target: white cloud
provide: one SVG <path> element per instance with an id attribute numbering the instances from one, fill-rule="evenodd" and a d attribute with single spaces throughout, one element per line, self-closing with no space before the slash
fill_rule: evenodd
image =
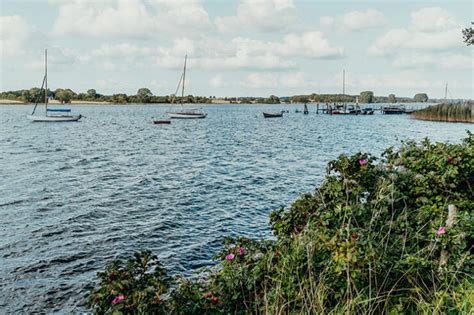
<path id="1" fill-rule="evenodd" d="M 264 50 L 259 47 L 264 47 L 264 43 L 247 39 L 237 38 L 226 44 L 232 47 L 232 51 L 229 51 L 229 46 L 222 50 L 215 47 L 212 52 L 207 51 L 213 47 L 204 47 L 205 40 L 194 44 L 198 45 L 196 54 L 192 55 L 188 55 L 188 66 L 194 68 L 200 68 L 214 70 L 234 70 L 257 69 L 285 69 L 294 67 L 294 62 L 287 61 L 269 50 Z M 180 50 L 175 43 L 175 46 L 168 48 L 160 48 L 156 63 L 161 67 L 177 69 L 182 67 L 185 52 Z M 254 47 L 248 42 L 256 42 Z"/>
<path id="2" fill-rule="evenodd" d="M 134 38 L 147 38 L 170 33 L 175 34 L 184 33 L 191 35 L 212 26 L 207 13 L 199 1 L 187 1 L 185 5 L 179 5 L 171 1 L 149 0 L 108 0 L 98 1 L 78 0 L 50 2 L 59 7 L 59 14 L 54 23 L 53 30 L 53 35 L 65 36 L 69 35 L 89 37 L 118 36 Z"/>
<path id="3" fill-rule="evenodd" d="M 293 0 L 241 0 L 241 1 L 237 8 L 237 13 L 235 16 L 219 17 L 215 18 L 215 23 L 219 31 L 229 33 L 245 30 L 253 30 L 265 32 L 270 32 L 285 29 L 294 21 L 296 12 Z"/>
<path id="4" fill-rule="evenodd" d="M 415 29 L 421 31 L 433 31 L 440 30 L 456 26 L 457 24 L 456 18 L 447 11 L 439 7 L 427 7 L 411 13 L 412 24 Z"/>
<path id="5" fill-rule="evenodd" d="M 341 16 L 335 17 L 328 17 L 328 16 L 320 18 L 320 24 L 323 28 L 330 29 L 334 29 L 340 31 L 356 31 L 366 29 L 374 28 L 382 26 L 386 24 L 386 19 L 384 15 L 380 12 L 372 9 L 368 9 L 364 11 L 352 11 L 345 14 Z"/>
<path id="6" fill-rule="evenodd" d="M 293 57 L 324 58 L 341 58 L 344 54 L 344 49 L 341 47 L 335 47 L 330 45 L 327 39 L 324 38 L 322 33 L 318 31 L 309 31 L 311 32 L 306 32 L 300 35 L 294 34 L 290 34 L 285 36 L 282 44 L 277 44 L 275 48 L 284 56 Z"/>
<path id="7" fill-rule="evenodd" d="M 0 44 L 1 58 L 10 58 L 24 53 L 24 47 L 30 35 L 31 30 L 28 24 L 25 19 L 17 15 L 10 16 L 0 16 Z"/>
<path id="8" fill-rule="evenodd" d="M 160 66 L 168 68 L 180 68 L 182 64 L 184 55 L 188 53 L 190 67 L 200 67 L 205 69 L 222 70 L 252 70 L 259 69 L 263 70 L 276 69 L 290 69 L 296 66 L 295 62 L 292 58 L 302 57 L 315 59 L 328 58 L 341 58 L 344 53 L 343 48 L 331 46 L 329 42 L 324 38 L 321 32 L 314 31 L 304 33 L 300 35 L 294 34 L 288 34 L 280 42 L 268 42 L 241 37 L 237 37 L 228 42 L 210 38 L 204 38 L 194 41 L 187 39 L 176 39 L 173 47 L 160 48 L 155 62 Z"/>
<path id="9" fill-rule="evenodd" d="M 393 60 L 392 65 L 398 68 L 418 68 L 433 67 L 441 69 L 457 69 L 466 70 L 474 68 L 472 56 L 465 55 L 459 54 L 445 54 L 439 55 L 414 53 L 412 54 L 398 56 Z"/>
<path id="10" fill-rule="evenodd" d="M 57 46 L 52 46 L 47 48 L 48 52 L 48 68 L 52 73 L 58 71 L 67 71 L 72 65 L 80 62 L 80 53 L 73 49 L 65 47 Z M 23 68 L 29 71 L 35 71 L 44 70 L 44 50 L 34 50 L 25 52 L 26 57 L 24 59 Z"/>
<path id="11" fill-rule="evenodd" d="M 209 81 L 209 85 L 214 88 L 219 88 L 225 86 L 225 83 L 224 78 L 222 74 L 215 74 Z"/>
<path id="12" fill-rule="evenodd" d="M 427 33 L 425 32 L 411 32 L 404 29 L 394 29 L 389 31 L 375 42 L 369 49 L 369 53 L 376 55 L 389 55 L 398 53 L 400 49 L 423 50 L 443 50 L 452 47 L 461 46 L 462 42 L 461 33 L 459 29 L 453 29 Z"/>
<path id="13" fill-rule="evenodd" d="M 144 56 L 152 55 L 156 51 L 151 48 L 147 47 L 143 47 L 136 45 L 124 42 L 119 44 L 113 44 L 103 43 L 100 47 L 78 57 L 82 61 L 87 61 L 98 58 L 110 58 L 115 59 L 119 58 L 132 59 L 140 58 Z"/>
<path id="14" fill-rule="evenodd" d="M 271 88 L 273 89 L 304 88 L 317 87 L 318 83 L 314 79 L 310 78 L 307 74 L 297 71 L 299 72 L 280 72 L 282 73 L 255 72 L 248 74 L 245 79 L 240 82 L 240 85 L 246 88 L 257 89 L 267 89 Z"/>
<path id="15" fill-rule="evenodd" d="M 418 73 L 411 71 L 403 71 L 395 73 L 387 74 L 355 74 L 353 77 L 353 85 L 360 87 L 361 91 L 364 90 L 368 90 L 376 88 L 384 88 L 390 87 L 391 89 L 400 88 L 412 88 L 414 89 L 430 87 L 432 83 L 431 81 L 421 77 Z"/>
<path id="16" fill-rule="evenodd" d="M 376 55 L 388 55 L 397 54 L 402 50 L 443 50 L 451 47 L 462 46 L 461 27 L 457 26 L 454 18 L 447 12 L 438 8 L 425 8 L 412 13 L 412 22 L 409 29 L 402 28 L 392 29 L 376 40 L 374 44 L 369 47 L 369 53 Z"/>

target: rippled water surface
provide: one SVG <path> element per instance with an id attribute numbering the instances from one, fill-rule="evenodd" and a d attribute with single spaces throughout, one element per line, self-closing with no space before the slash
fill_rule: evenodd
<path id="1" fill-rule="evenodd" d="M 96 273 L 115 257 L 125 257 L 136 250 L 149 249 L 158 255 L 166 266 L 176 272 L 189 274 L 197 268 L 209 264 L 212 255 L 220 249 L 222 236 L 243 235 L 259 238 L 271 237 L 267 217 L 272 209 L 290 204 L 301 192 L 310 191 L 323 180 L 326 163 L 340 154 L 367 151 L 379 154 L 388 146 L 399 144 L 401 139 L 419 139 L 429 137 L 435 140 L 458 142 L 473 125 L 415 121 L 406 116 L 337 116 L 296 114 L 290 105 L 267 106 L 257 105 L 227 105 L 205 106 L 209 118 L 201 120 L 173 121 L 171 125 L 152 125 L 151 117 L 165 117 L 166 106 L 123 105 L 119 106 L 74 106 L 73 111 L 87 116 L 78 123 L 31 123 L 25 117 L 31 110 L 31 106 L 0 106 L 0 309 L 9 312 L 27 311 L 67 312 L 84 310 L 84 298 L 95 278 Z M 262 119 L 262 110 L 290 109 L 290 113 L 279 119 Z"/>

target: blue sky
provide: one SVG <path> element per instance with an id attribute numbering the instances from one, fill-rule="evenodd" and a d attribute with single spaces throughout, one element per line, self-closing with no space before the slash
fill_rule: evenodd
<path id="1" fill-rule="evenodd" d="M 473 98 L 473 49 L 462 42 L 461 30 L 473 20 L 473 1 L 335 1 L 259 0 L 208 1 L 190 0 L 1 0 L 0 15 L 1 76 L 0 91 L 13 90 L 41 85 L 43 70 L 43 49 L 49 48 L 49 84 L 51 88 L 71 88 L 78 93 L 94 87 L 101 94 L 121 93 L 134 94 L 140 87 L 148 87 L 156 95 L 168 95 L 174 92 L 180 76 L 184 55 L 189 57 L 186 94 L 210 96 L 266 96 L 273 94 L 280 96 L 315 93 L 338 93 L 342 91 L 342 70 L 346 69 L 346 92 L 352 95 L 370 89 L 377 95 L 412 96 L 419 92 L 426 92 L 432 98 L 444 98 L 444 87 L 447 81 L 450 98 Z"/>

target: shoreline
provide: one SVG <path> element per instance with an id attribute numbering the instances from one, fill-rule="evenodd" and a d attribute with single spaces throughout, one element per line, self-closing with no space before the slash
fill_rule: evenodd
<path id="1" fill-rule="evenodd" d="M 109 102 L 93 101 L 71 101 L 71 103 L 60 103 L 59 101 L 53 100 L 48 102 L 48 104 L 55 105 L 85 105 L 89 104 L 98 105 L 105 105 L 116 104 L 114 103 Z M 0 105 L 34 105 L 34 103 L 27 103 L 20 101 L 16 100 L 0 99 Z M 38 105 L 42 105 L 44 103 L 38 103 Z"/>
<path id="2" fill-rule="evenodd" d="M 84 101 L 74 100 L 69 103 L 61 103 L 55 100 L 52 100 L 47 103 L 50 105 L 60 105 L 64 106 L 77 105 L 108 105 L 106 106 L 115 105 L 162 105 L 167 106 L 176 105 L 179 103 L 120 103 L 97 101 Z M 185 103 L 185 105 L 193 105 L 197 106 L 204 105 L 286 105 L 300 105 L 304 104 L 303 102 L 299 103 L 260 103 L 256 102 L 244 103 L 233 103 L 226 101 L 221 102 L 199 103 Z M 34 103 L 27 103 L 20 101 L 16 100 L 0 99 L 0 105 L 34 105 Z M 360 103 L 359 105 L 382 106 L 380 105 L 392 104 L 390 103 Z M 308 105 L 322 105 L 326 104 L 326 102 L 307 102 Z M 407 102 L 409 103 L 396 103 L 399 104 L 427 104 L 423 103 Z M 44 105 L 44 103 L 38 103 L 38 105 Z M 349 104 L 356 104 L 354 103 L 346 103 Z M 429 103 L 432 104 L 438 104 L 436 103 Z M 333 102 L 329 102 L 330 104 Z"/>

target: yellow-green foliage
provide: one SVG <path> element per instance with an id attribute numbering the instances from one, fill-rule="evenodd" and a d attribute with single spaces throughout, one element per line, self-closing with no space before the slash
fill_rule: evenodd
<path id="1" fill-rule="evenodd" d="M 290 208 L 275 211 L 270 218 L 276 241 L 258 241 L 245 238 L 227 239 L 223 250 L 216 256 L 217 266 L 199 275 L 196 281 L 183 279 L 171 285 L 167 295 L 162 292 L 168 287 L 167 279 L 158 264 L 155 274 L 140 267 L 149 255 L 135 256 L 127 266 L 118 264 L 109 266 L 106 272 L 99 274 L 101 282 L 92 292 L 90 303 L 95 312 L 193 314 L 472 314 L 474 291 L 474 220 L 474 135 L 470 134 L 461 144 L 434 144 L 427 140 L 421 143 L 407 142 L 399 149 L 388 148 L 380 161 L 371 155 L 359 153 L 351 157 L 342 156 L 328 164 L 328 173 L 322 185 L 311 194 L 302 195 Z M 457 207 L 453 222 L 447 222 L 449 204 Z"/>
<path id="2" fill-rule="evenodd" d="M 412 113 L 412 116 L 417 119 L 426 120 L 440 121 L 459 122 L 474 122 L 474 103 L 470 101 L 463 104 L 440 104 L 428 107 L 424 109 Z"/>

